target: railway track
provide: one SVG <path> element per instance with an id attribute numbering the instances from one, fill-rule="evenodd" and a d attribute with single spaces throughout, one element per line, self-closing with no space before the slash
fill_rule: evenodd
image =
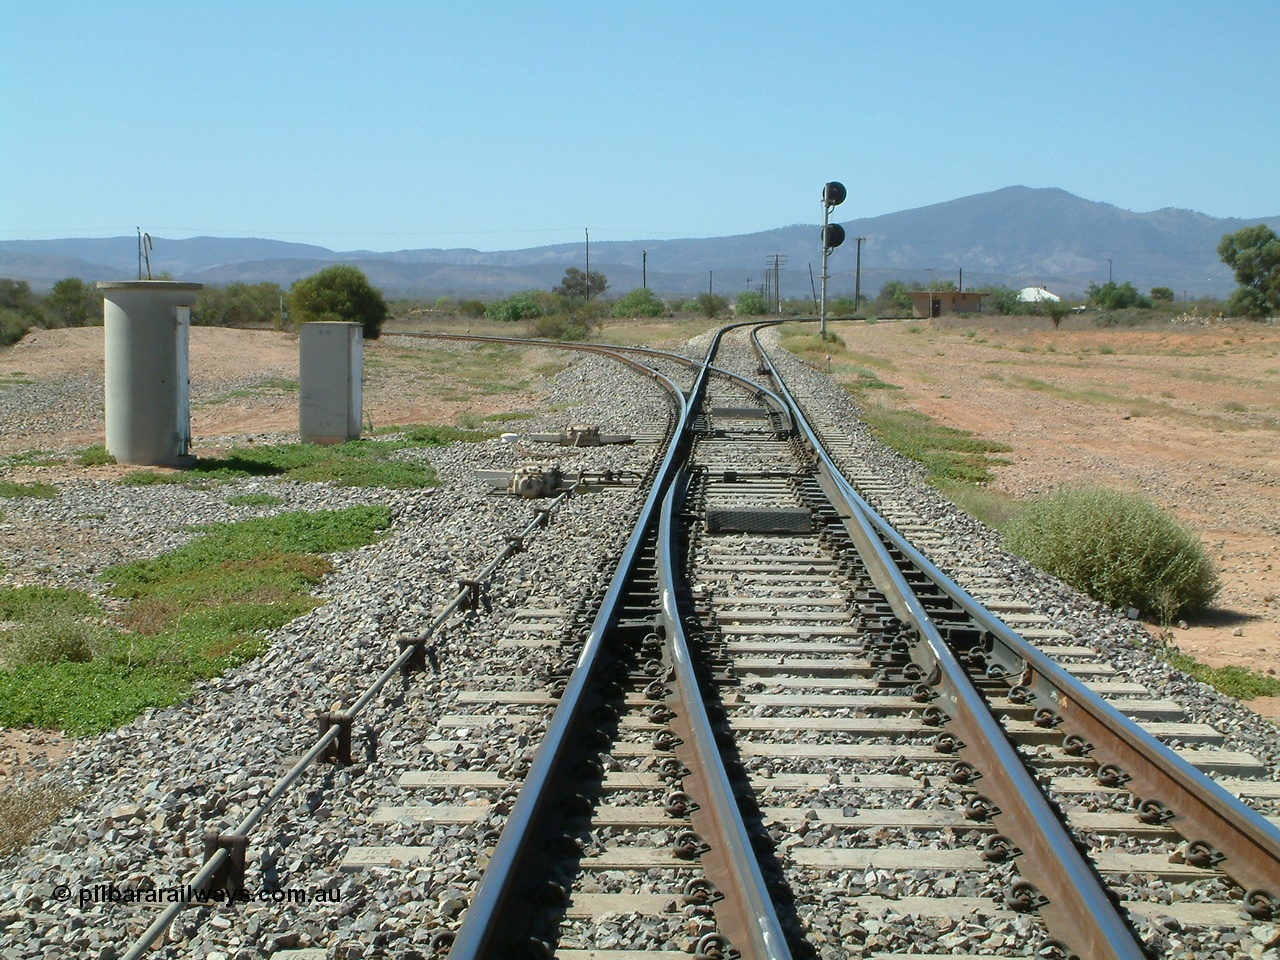
<path id="1" fill-rule="evenodd" d="M 1162 930 L 1176 929 L 1210 956 L 1215 932 L 1271 924 L 1280 905 L 1280 830 L 1235 797 L 1273 805 L 1280 793 L 1256 760 L 1223 747 L 1223 736 L 1099 662 L 1094 650 L 1052 629 L 1003 585 L 974 574 L 963 591 L 898 531 L 929 544 L 928 526 L 894 509 L 893 492 L 838 436 L 838 424 L 805 422 L 803 398 L 789 395 L 784 377 L 735 330 L 720 356 L 712 348 L 693 382 L 670 386 L 680 405 L 670 446 L 655 469 L 631 537 L 602 595 L 518 611 L 511 644 L 528 655 L 527 670 L 479 674 L 455 698 L 461 712 L 440 717 L 437 768 L 405 772 L 399 784 L 427 801 L 382 807 L 379 821 L 474 833 L 476 874 L 424 944 L 430 953 L 455 958 L 546 956 L 627 960 L 635 956 L 896 957 L 914 954 L 1126 958 L 1163 954 Z M 432 856 L 426 844 L 351 848 L 344 870 L 380 870 L 385 883 Z M 499 730 L 519 730 L 523 749 L 491 756 L 469 748 Z"/>

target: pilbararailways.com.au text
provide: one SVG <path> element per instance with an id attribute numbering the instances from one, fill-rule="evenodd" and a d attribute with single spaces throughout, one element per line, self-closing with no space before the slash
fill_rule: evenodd
<path id="1" fill-rule="evenodd" d="M 241 888 L 198 889 L 190 885 L 146 888 L 122 887 L 110 882 L 80 887 L 74 891 L 74 899 L 81 909 L 97 904 L 113 903 L 124 904 L 165 904 L 182 903 L 215 905 L 220 904 L 273 903 L 282 904 L 341 903 L 341 891 L 337 888 L 295 888 L 252 890 Z M 54 900 L 66 902 L 73 900 L 73 891 L 70 885 L 60 884 L 53 890 Z"/>

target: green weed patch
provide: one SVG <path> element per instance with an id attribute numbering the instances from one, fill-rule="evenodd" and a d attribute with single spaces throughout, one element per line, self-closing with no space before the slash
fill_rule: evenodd
<path id="1" fill-rule="evenodd" d="M 925 414 L 908 410 L 896 410 L 879 405 L 864 403 L 862 411 L 864 419 L 876 437 L 901 454 L 922 464 L 925 468 L 930 482 L 935 484 L 952 483 L 985 484 L 992 479 L 991 468 L 1009 462 L 990 455 L 1011 450 L 1007 445 L 977 437 L 968 432 L 938 424 Z"/>
<path id="2" fill-rule="evenodd" d="M 60 456 L 50 451 L 36 450 L 30 450 L 10 455 L 5 458 L 11 465 L 32 466 L 45 466 L 56 465 L 63 462 Z"/>
<path id="3" fill-rule="evenodd" d="M 262 507 L 278 506 L 284 502 L 283 498 L 272 494 L 262 493 L 250 493 L 230 496 L 226 497 L 226 503 L 231 506 Z"/>
<path id="4" fill-rule="evenodd" d="M 375 432 L 398 437 L 400 441 L 394 440 L 386 441 L 398 449 L 406 447 L 423 447 L 440 446 L 456 442 L 477 442 L 494 438 L 499 435 L 497 431 L 445 425 L 432 425 L 414 424 L 383 428 Z M 500 420 L 521 418 L 519 414 L 503 414 L 482 418 L 484 420 Z M 531 412 L 523 417 L 532 417 Z"/>
<path id="5" fill-rule="evenodd" d="M 37 482 L 29 484 L 24 484 L 8 481 L 0 480 L 0 498 L 43 498 L 50 499 L 58 497 L 58 491 L 56 487 L 50 484 L 42 482 Z"/>
<path id="6" fill-rule="evenodd" d="M 100 617 L 104 615 L 101 605 L 93 598 L 79 591 L 35 586 L 24 586 L 12 588 L 0 588 L 0 620 L 11 621 L 38 621 L 63 617 Z"/>
<path id="7" fill-rule="evenodd" d="M 1164 654 L 1166 661 L 1172 666 L 1183 671 L 1199 681 L 1210 685 L 1221 692 L 1237 699 L 1246 700 L 1261 696 L 1280 696 L 1280 679 L 1236 666 L 1212 667 L 1198 661 L 1174 647 L 1169 647 Z"/>
<path id="8" fill-rule="evenodd" d="M 129 601 L 109 626 L 96 599 L 73 591 L 29 587 L 0 591 L 0 616 L 17 624 L 4 632 L 0 652 L 0 725 L 54 727 L 76 734 L 97 733 L 126 722 L 146 708 L 167 706 L 188 695 L 192 684 L 264 653 L 266 635 L 319 604 L 310 591 L 331 568 L 325 554 L 350 550 L 379 539 L 390 525 L 390 512 L 382 506 L 359 506 L 337 511 L 292 512 L 230 524 L 209 525 L 186 546 L 151 559 L 109 568 L 100 576 L 112 596 Z"/>
<path id="9" fill-rule="evenodd" d="M 104 445 L 93 445 L 77 452 L 75 459 L 76 465 L 87 467 L 110 465 L 116 463 L 115 459 L 106 449 Z"/>
<path id="10" fill-rule="evenodd" d="M 395 457 L 399 451 L 433 447 L 455 442 L 473 442 L 498 436 L 493 430 L 471 430 L 445 425 L 408 425 L 381 429 L 376 432 L 382 439 L 361 439 L 333 445 L 302 443 L 234 447 L 224 456 L 199 459 L 191 468 L 165 473 L 149 470 L 131 471 L 118 481 L 121 485 L 179 484 L 199 487 L 254 477 L 275 477 L 300 482 L 324 482 L 336 485 L 412 489 L 426 487 L 436 482 L 436 473 L 429 464 Z"/>
<path id="11" fill-rule="evenodd" d="M 942 480 L 936 483 L 939 491 L 961 509 L 993 530 L 1001 530 L 1019 513 L 1024 503 L 1012 495 L 995 490 L 984 484 Z"/>
<path id="12" fill-rule="evenodd" d="M 829 341 L 784 325 L 780 333 L 780 345 L 822 369 L 826 369 L 829 361 L 831 373 L 846 391 L 858 400 L 862 418 L 878 439 L 901 454 L 922 464 L 930 482 L 955 493 L 964 485 L 974 486 L 989 483 L 992 478 L 991 468 L 1009 462 L 991 455 L 1011 450 L 1007 445 L 977 437 L 968 432 L 938 424 L 926 415 L 915 411 L 896 409 L 871 399 L 871 391 L 889 393 L 903 388 L 881 378 L 872 367 L 884 370 L 895 369 L 892 361 L 852 351 L 839 338 Z M 919 332 L 918 326 L 907 328 Z"/>

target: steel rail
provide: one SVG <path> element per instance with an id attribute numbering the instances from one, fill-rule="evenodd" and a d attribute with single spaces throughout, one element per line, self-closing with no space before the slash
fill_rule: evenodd
<path id="1" fill-rule="evenodd" d="M 688 427 L 696 399 L 705 387 L 709 364 L 703 363 L 689 398 L 667 377 L 655 373 L 678 401 L 679 413 L 673 437 L 628 540 L 578 658 L 483 875 L 471 900 L 449 952 L 450 960 L 476 960 L 497 956 L 501 949 L 501 918 L 519 893 L 524 877 L 519 868 L 539 842 L 539 823 L 550 811 L 550 786 L 574 747 L 570 737 L 585 709 L 606 640 L 619 615 L 620 604 L 642 548 L 688 443 Z M 715 345 L 708 352 L 708 363 Z"/>
<path id="2" fill-rule="evenodd" d="M 1019 872 L 1034 884 L 1042 898 L 1037 906 L 1053 934 L 1077 953 L 1091 960 L 1145 960 L 1143 947 L 1116 908 L 1091 863 L 1078 851 L 1071 837 L 933 621 L 890 556 L 855 491 L 834 464 L 753 332 L 752 339 L 779 392 L 790 402 L 797 426 L 817 459 L 821 482 L 839 513 L 873 580 L 901 620 L 913 625 L 921 642 L 912 651 L 927 661 L 921 664 L 952 714 L 946 723 L 959 734 L 958 752 L 975 758 L 974 766 L 984 774 L 984 792 L 995 805 L 994 816 L 1020 849 Z"/>
<path id="3" fill-rule="evenodd" d="M 1280 829 L 1142 728 L 1004 623 L 933 564 L 850 486 L 849 493 L 883 538 L 946 595 L 981 629 L 991 635 L 992 647 L 987 654 L 1060 719 L 1064 738 L 1075 736 L 1083 742 L 1080 748 L 1097 762 L 1119 768 L 1129 790 L 1143 802 L 1155 801 L 1173 814 L 1164 823 L 1190 843 L 1206 845 L 1198 854 L 1234 880 L 1245 892 L 1245 906 L 1257 919 L 1280 916 Z"/>
<path id="4" fill-rule="evenodd" d="M 1081 748 L 1100 764 L 1112 764 L 1122 771 L 1127 786 L 1141 801 L 1156 801 L 1174 814 L 1164 823 L 1189 841 L 1210 846 L 1204 853 L 1220 869 L 1246 890 L 1247 907 L 1262 911 L 1267 900 L 1273 915 L 1280 907 L 1280 829 L 1127 717 L 991 613 L 914 548 L 885 519 L 871 511 L 872 521 L 879 533 L 964 611 L 994 642 L 989 654 L 1023 687 L 1059 716 L 1064 737 L 1076 736 L 1085 741 Z"/>
<path id="5" fill-rule="evenodd" d="M 681 470 L 662 505 L 658 539 L 658 575 L 667 644 L 674 672 L 675 699 L 679 706 L 672 724 L 684 741 L 677 753 L 686 745 L 692 754 L 692 762 L 685 763 L 694 786 L 684 791 L 699 798 L 700 806 L 690 814 L 700 836 L 713 840 L 710 851 L 703 855 L 704 869 L 726 895 L 717 905 L 716 914 L 720 929 L 746 960 L 790 960 L 791 954 L 749 838 L 701 695 L 677 597 L 677 584 L 681 579 L 672 555 L 679 532 L 675 514 L 684 500 L 689 478 L 687 465 Z"/>

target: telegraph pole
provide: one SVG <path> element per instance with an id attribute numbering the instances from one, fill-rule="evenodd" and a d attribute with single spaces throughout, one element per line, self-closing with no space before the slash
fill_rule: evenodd
<path id="1" fill-rule="evenodd" d="M 647 251 L 642 251 L 642 287 L 647 289 Z"/>
<path id="2" fill-rule="evenodd" d="M 780 278 L 780 266 L 787 262 L 787 256 L 779 254 L 769 255 L 766 262 L 764 280 L 764 295 L 766 304 L 771 312 L 781 313 Z"/>
<path id="3" fill-rule="evenodd" d="M 861 246 L 866 237 L 856 237 L 856 259 L 855 282 L 855 314 L 859 308 L 860 302 L 860 274 Z"/>
<path id="4" fill-rule="evenodd" d="M 585 277 L 586 297 L 589 300 L 591 296 L 591 286 L 589 277 L 590 273 L 589 264 L 589 229 L 584 227 L 586 262 L 586 273 Z"/>

